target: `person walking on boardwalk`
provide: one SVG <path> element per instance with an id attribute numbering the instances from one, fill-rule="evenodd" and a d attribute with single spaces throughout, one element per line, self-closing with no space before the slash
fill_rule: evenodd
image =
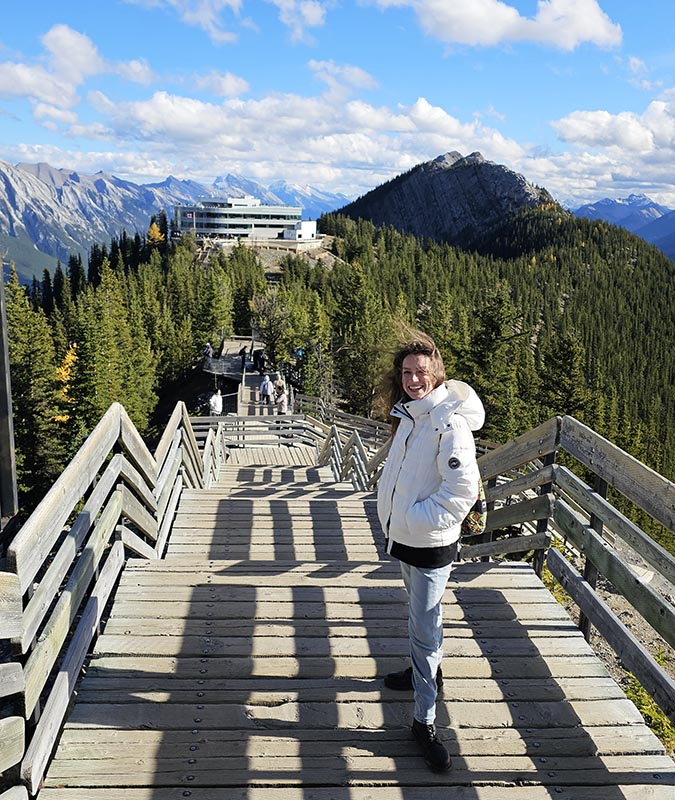
<path id="1" fill-rule="evenodd" d="M 261 402 L 268 405 L 271 405 L 274 392 L 274 385 L 268 374 L 265 374 L 259 388 Z"/>
<path id="2" fill-rule="evenodd" d="M 284 384 L 279 381 L 275 386 L 275 398 L 277 414 L 284 415 L 288 413 L 288 396 Z"/>
<path id="3" fill-rule="evenodd" d="M 408 627 L 411 668 L 389 674 L 383 679 L 386 687 L 396 690 L 413 690 L 414 704 L 412 735 L 428 767 L 442 773 L 452 766 L 449 754 L 437 734 L 435 724 L 437 695 L 442 693 L 442 599 L 457 552 L 461 524 L 478 497 L 479 474 L 472 432 L 483 426 L 485 409 L 474 390 L 464 382 L 445 379 L 445 368 L 439 351 L 431 338 L 419 331 L 409 331 L 409 339 L 394 355 L 392 368 L 387 377 L 392 420 L 392 442 L 378 485 L 378 514 L 386 539 L 386 551 L 399 561 L 403 580 L 408 596 Z"/>
<path id="4" fill-rule="evenodd" d="M 218 416 L 222 414 L 223 404 L 223 400 L 220 388 L 217 388 L 209 400 L 209 406 L 210 412 L 212 416 Z"/>

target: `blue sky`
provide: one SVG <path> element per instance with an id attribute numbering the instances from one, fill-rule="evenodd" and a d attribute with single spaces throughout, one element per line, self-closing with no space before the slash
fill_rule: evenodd
<path id="1" fill-rule="evenodd" d="M 569 205 L 639 192 L 675 209 L 675 3 L 668 0 L 382 0 L 90 0 L 32 0 L 13 4 L 0 29 L 0 159 L 12 163 L 41 161 L 86 173 L 102 171 L 140 183 L 160 181 L 169 175 L 208 183 L 230 172 L 268 184 L 280 178 L 355 197 L 417 164 L 454 149 L 465 155 L 475 151 L 520 173 Z"/>

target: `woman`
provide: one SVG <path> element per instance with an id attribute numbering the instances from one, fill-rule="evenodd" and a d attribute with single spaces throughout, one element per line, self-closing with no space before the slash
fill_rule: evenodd
<path id="1" fill-rule="evenodd" d="M 478 497 L 479 475 L 472 432 L 483 426 L 484 407 L 472 387 L 460 381 L 446 381 L 442 358 L 432 339 L 421 332 L 412 332 L 412 338 L 396 352 L 389 378 L 393 439 L 378 485 L 378 513 L 387 541 L 387 552 L 401 562 L 401 570 L 409 601 L 409 642 L 412 667 L 386 676 L 385 685 L 391 689 L 414 689 L 414 714 L 412 733 L 429 767 L 436 771 L 446 771 L 451 765 L 447 750 L 437 737 L 435 726 L 436 697 L 442 684 L 442 600 L 453 562 L 456 558 L 461 524 Z"/>
<path id="2" fill-rule="evenodd" d="M 279 381 L 275 386 L 275 398 L 277 414 L 284 415 L 288 413 L 288 396 L 284 384 Z"/>

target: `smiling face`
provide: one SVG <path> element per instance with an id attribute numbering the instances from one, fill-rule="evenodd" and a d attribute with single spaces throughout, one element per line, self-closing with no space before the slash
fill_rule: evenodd
<path id="1" fill-rule="evenodd" d="M 428 355 L 416 354 L 412 354 L 405 357 L 402 362 L 401 377 L 402 388 L 411 400 L 417 400 L 422 398 L 429 394 L 436 386 L 436 377 L 432 372 L 431 360 Z"/>

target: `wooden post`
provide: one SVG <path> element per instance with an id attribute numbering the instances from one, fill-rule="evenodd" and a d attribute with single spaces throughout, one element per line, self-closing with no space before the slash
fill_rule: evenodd
<path id="1" fill-rule="evenodd" d="M 535 572 L 541 579 L 545 560 L 545 549 L 539 549 L 534 552 L 533 567 Z M 542 460 L 543 467 L 555 464 L 556 450 L 545 455 Z M 537 522 L 536 533 L 545 533 L 548 529 L 548 519 L 539 519 Z M 543 495 L 552 492 L 552 483 L 549 482 L 541 486 L 538 494 Z"/>
<path id="2" fill-rule="evenodd" d="M 597 584 L 598 571 L 594 564 L 586 556 L 583 577 L 584 579 L 594 590 Z M 582 612 L 580 612 L 579 621 L 579 627 L 583 634 L 586 641 L 590 642 L 592 630 L 592 625 L 588 617 Z M 598 496 L 606 500 L 608 489 L 608 485 L 606 481 L 597 475 L 595 475 L 594 486 L 594 490 Z M 603 527 L 603 520 L 591 512 L 589 524 L 599 535 L 602 535 Z"/>
<path id="3" fill-rule="evenodd" d="M 481 543 L 489 543 L 493 541 L 493 531 L 487 531 L 475 539 Z M 486 488 L 494 488 L 497 484 L 497 477 L 492 477 L 486 483 Z M 488 515 L 494 508 L 494 502 L 487 501 L 486 506 Z M 489 562 L 492 558 L 489 556 L 482 556 L 480 560 L 483 562 Z"/>

